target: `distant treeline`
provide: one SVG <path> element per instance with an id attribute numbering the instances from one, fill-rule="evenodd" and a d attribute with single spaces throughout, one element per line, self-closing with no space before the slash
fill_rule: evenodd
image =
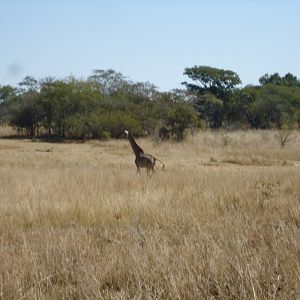
<path id="1" fill-rule="evenodd" d="M 277 73 L 270 75 L 266 74 L 259 79 L 260 85 L 241 87 L 241 81 L 238 75 L 232 71 L 203 66 L 196 66 L 191 68 L 186 68 L 184 74 L 189 78 L 189 82 L 183 82 L 184 89 L 161 92 L 153 85 L 147 82 L 132 82 L 120 73 L 113 70 L 96 70 L 86 79 L 78 79 L 71 76 L 64 79 L 58 79 L 50 77 L 38 80 L 30 76 L 25 77 L 17 87 L 6 85 L 0 87 L 0 123 L 5 124 L 10 124 L 30 136 L 38 136 L 42 135 L 66 138 L 93 138 L 106 139 L 112 137 L 119 137 L 125 128 L 140 136 L 152 134 L 163 139 L 173 138 L 181 141 L 187 133 L 201 128 L 298 128 L 300 124 L 300 82 L 298 78 L 289 73 L 282 77 Z"/>

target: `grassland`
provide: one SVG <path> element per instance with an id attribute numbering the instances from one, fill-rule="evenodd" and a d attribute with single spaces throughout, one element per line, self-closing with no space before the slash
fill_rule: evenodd
<path id="1" fill-rule="evenodd" d="M 48 143 L 25 140 L 0 139 L 0 299 L 300 299 L 300 134 L 295 132 L 291 141 L 282 149 L 273 131 L 250 131 L 227 133 L 221 132 L 203 132 L 183 143 L 156 143 L 150 139 L 138 140 L 143 148 L 165 162 L 167 171 L 161 171 L 159 166 L 155 175 L 149 179 L 144 171 L 141 177 L 137 176 L 132 152 L 127 140 L 78 143 Z"/>

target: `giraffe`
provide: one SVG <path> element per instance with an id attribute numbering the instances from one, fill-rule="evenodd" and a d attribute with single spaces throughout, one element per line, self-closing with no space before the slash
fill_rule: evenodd
<path id="1" fill-rule="evenodd" d="M 130 143 L 136 158 L 135 157 L 135 162 L 137 169 L 138 174 L 140 174 L 140 169 L 145 167 L 147 171 L 147 175 L 151 177 L 151 176 L 155 171 L 155 165 L 156 161 L 159 161 L 162 165 L 162 170 L 165 171 L 165 166 L 163 162 L 152 155 L 150 154 L 145 154 L 143 150 L 135 141 L 131 134 L 126 130 L 125 129 L 125 133 Z"/>

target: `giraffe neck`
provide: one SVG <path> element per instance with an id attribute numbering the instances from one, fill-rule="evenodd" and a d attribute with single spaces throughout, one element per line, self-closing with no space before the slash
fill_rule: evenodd
<path id="1" fill-rule="evenodd" d="M 128 138 L 130 142 L 132 148 L 135 155 L 136 156 L 140 156 L 141 153 L 145 153 L 144 152 L 141 147 L 139 147 L 137 143 L 135 141 L 130 133 L 128 134 Z"/>

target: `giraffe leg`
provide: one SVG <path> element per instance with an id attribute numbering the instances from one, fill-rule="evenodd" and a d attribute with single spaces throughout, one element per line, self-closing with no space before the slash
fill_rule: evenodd
<path id="1" fill-rule="evenodd" d="M 140 175 L 141 175 L 140 168 L 137 157 L 135 160 L 135 162 L 137 169 L 137 174 Z"/>
<path id="2" fill-rule="evenodd" d="M 151 173 L 151 177 L 155 172 L 155 167 L 154 165 L 151 169 L 152 175 Z"/>
<path id="3" fill-rule="evenodd" d="M 150 169 L 148 168 L 146 168 L 148 177 L 151 177 Z"/>
<path id="4" fill-rule="evenodd" d="M 155 172 L 154 166 L 150 166 L 152 167 L 148 167 L 147 170 L 147 174 L 149 177 L 153 177 L 152 176 Z"/>

